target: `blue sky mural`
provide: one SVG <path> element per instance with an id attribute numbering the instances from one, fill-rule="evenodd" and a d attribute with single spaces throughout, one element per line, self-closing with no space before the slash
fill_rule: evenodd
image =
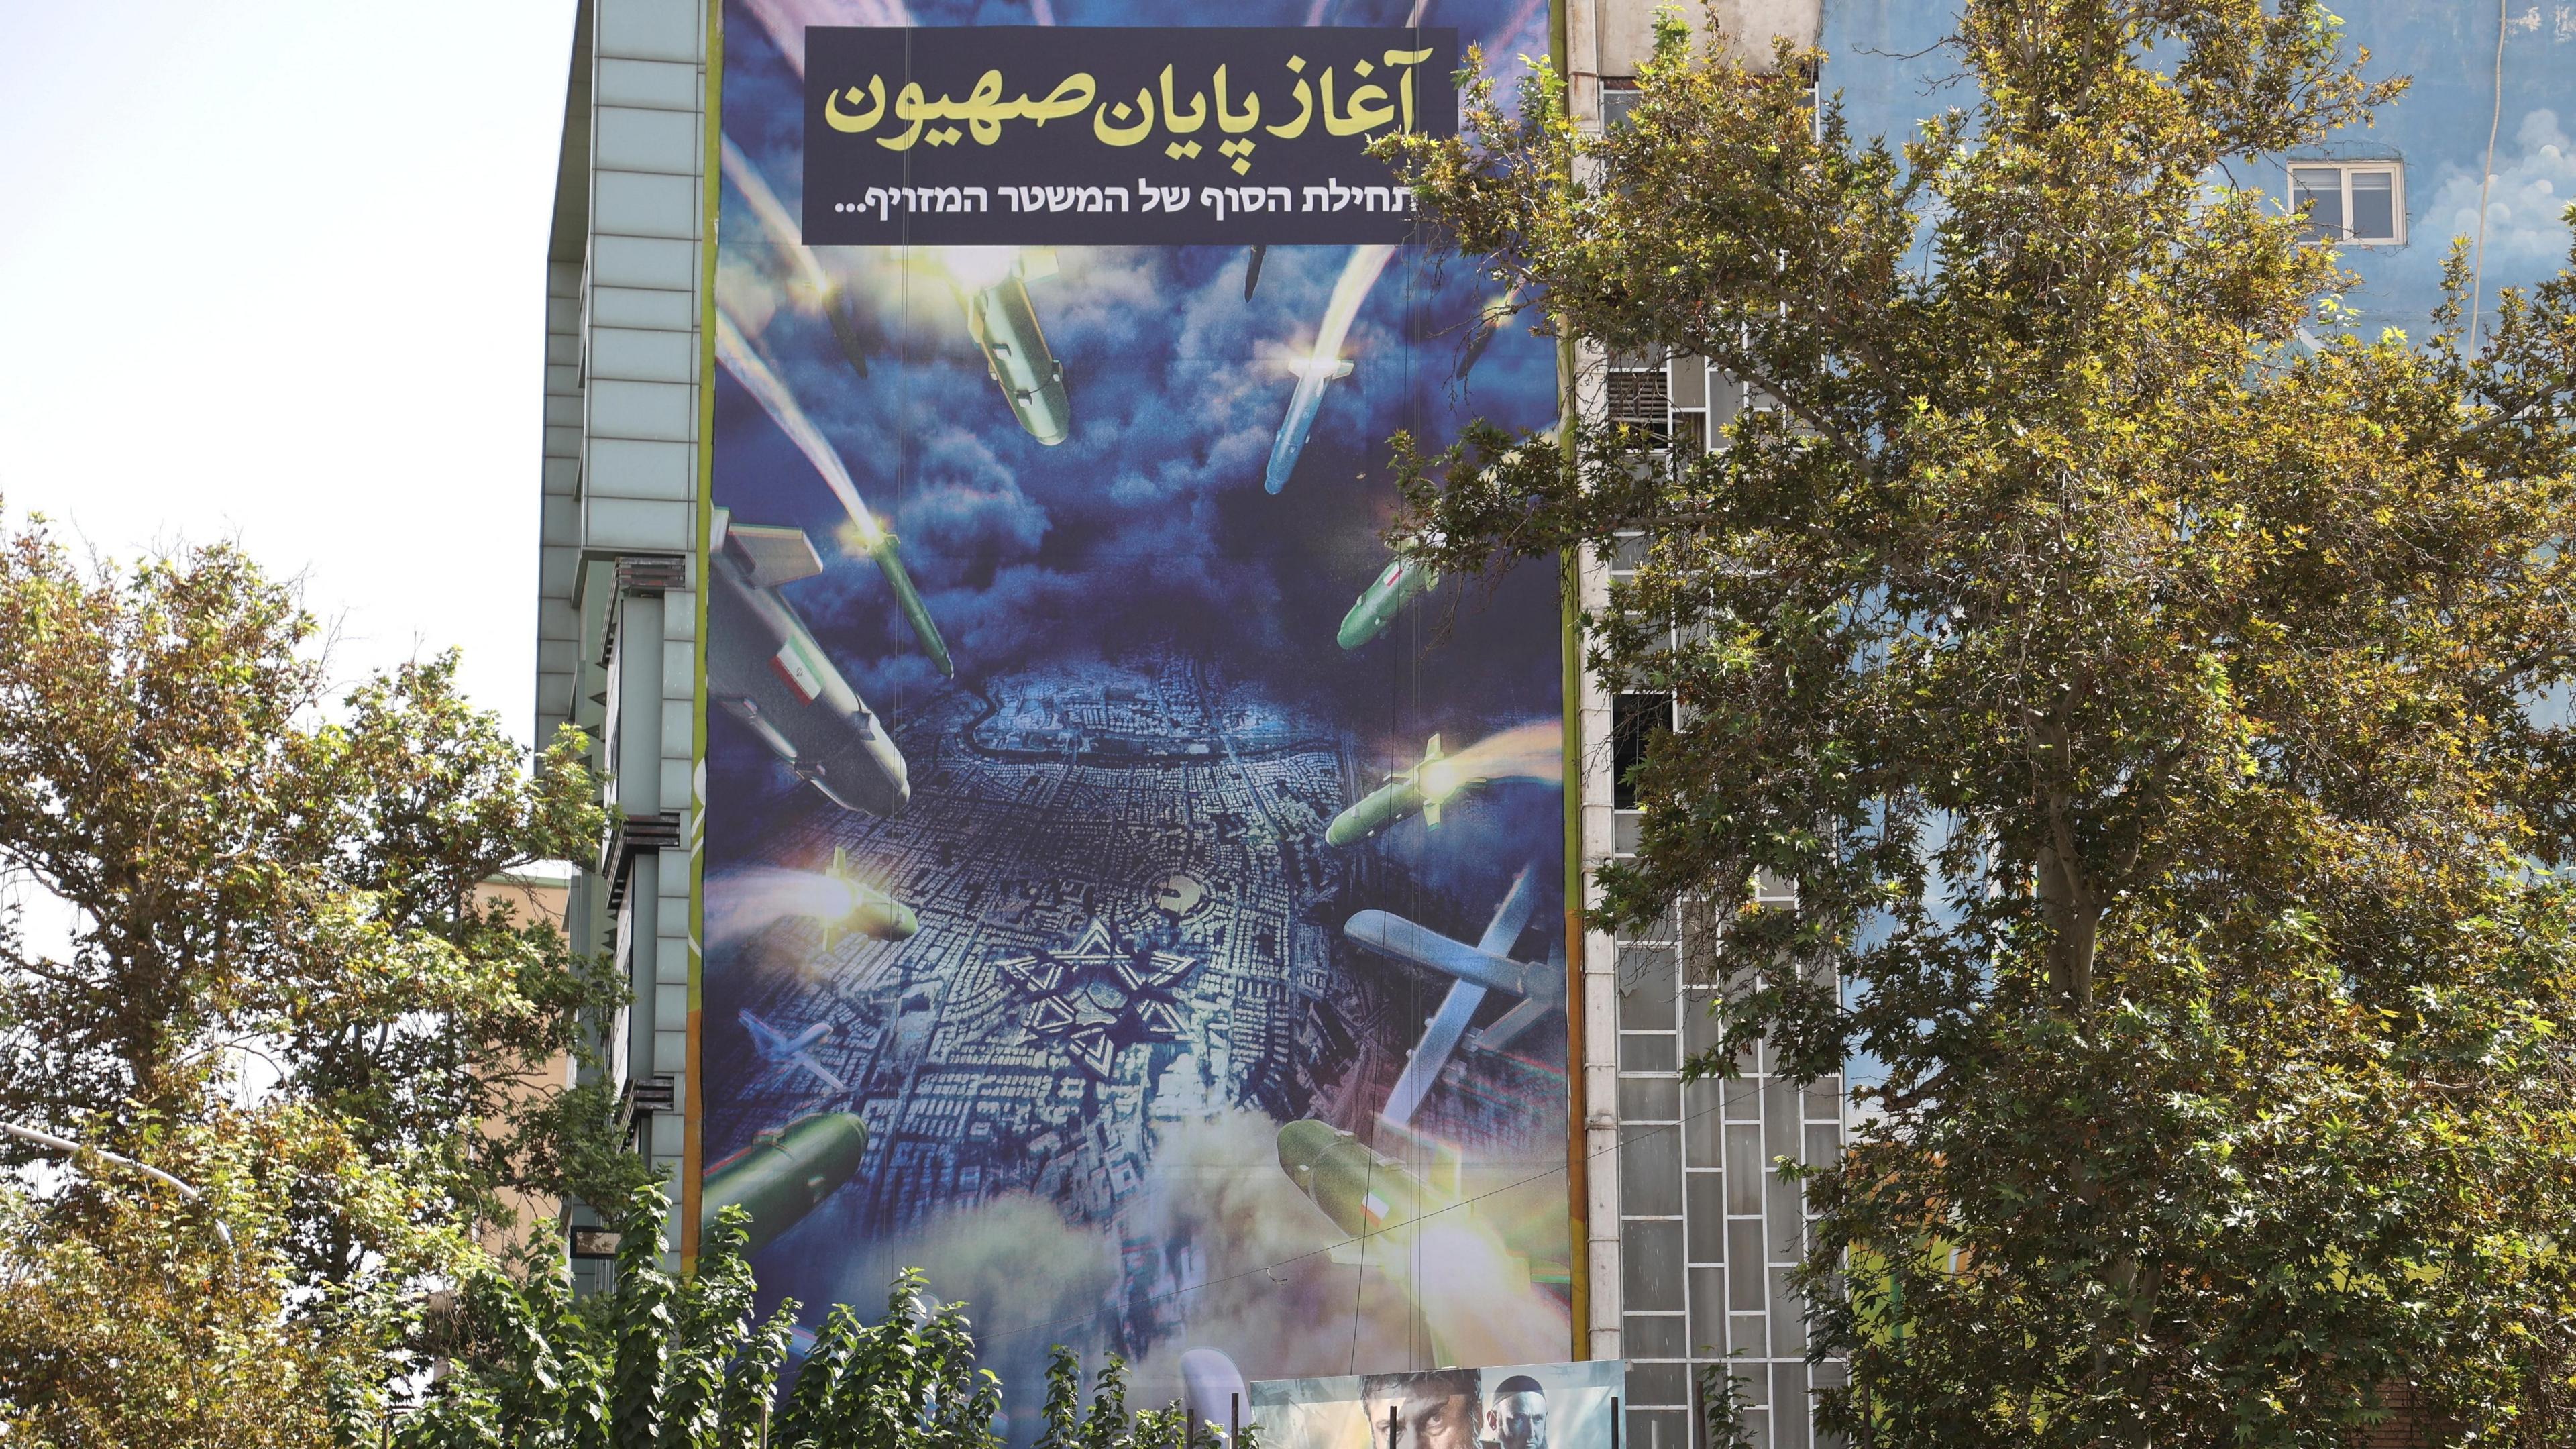
<path id="1" fill-rule="evenodd" d="M 2465 0 L 2344 0 L 2333 7 L 2352 46 L 2370 51 L 2366 75 L 2411 77 L 2411 89 L 2369 128 L 2341 134 L 2297 159 L 2402 161 L 2405 170 L 2406 240 L 2401 246 L 2346 247 L 2343 263 L 2363 281 L 2344 301 L 2360 313 L 2353 325 L 2366 334 L 2394 326 L 2420 338 L 2438 301 L 2441 263 L 2453 236 L 2475 234 L 2491 118 L 2495 123 L 2494 180 L 2487 196 L 2484 289 L 2488 315 L 2500 287 L 2528 285 L 2565 265 L 2570 237 L 2560 215 L 2576 195 L 2576 4 L 2511 0 L 2502 7 Z M 1952 54 L 1939 45 L 1952 29 L 1955 5 L 1917 0 L 1825 0 L 1820 44 L 1829 54 L 1823 83 L 1840 94 L 1855 133 L 1903 137 L 1923 117 L 1969 101 Z M 2286 195 L 2286 157 L 2251 162 L 2236 179 Z M 2498 79 L 2499 18 L 2502 37 L 2500 107 Z"/>

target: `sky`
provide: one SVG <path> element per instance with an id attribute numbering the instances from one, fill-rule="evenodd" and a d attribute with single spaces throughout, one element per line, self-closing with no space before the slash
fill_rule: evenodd
<path id="1" fill-rule="evenodd" d="M 463 649 L 466 689 L 524 742 L 532 725 L 545 261 L 573 0 L 442 0 L 438 5 L 309 0 L 0 0 L 0 337 L 0 503 L 12 528 L 37 511 L 74 539 L 118 559 L 174 544 L 235 539 L 275 574 L 303 577 L 307 607 L 335 630 L 334 675 L 344 681 L 452 646 Z"/>

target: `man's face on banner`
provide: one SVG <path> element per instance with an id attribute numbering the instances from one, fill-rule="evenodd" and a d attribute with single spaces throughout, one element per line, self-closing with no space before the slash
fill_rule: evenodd
<path id="1" fill-rule="evenodd" d="M 1499 1442 L 1502 1449 L 1546 1449 L 1546 1402 L 1543 1394 L 1522 1391 L 1505 1398 L 1499 1409 Z"/>
<path id="2" fill-rule="evenodd" d="M 1373 1449 L 1389 1449 L 1387 1442 L 1391 1410 L 1394 1424 L 1393 1449 L 1477 1449 L 1476 1428 L 1477 1408 L 1468 1394 L 1451 1391 L 1449 1384 L 1431 1377 L 1365 1398 Z"/>

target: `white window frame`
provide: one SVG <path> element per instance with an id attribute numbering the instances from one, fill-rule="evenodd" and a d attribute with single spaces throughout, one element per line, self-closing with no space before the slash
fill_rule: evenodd
<path id="1" fill-rule="evenodd" d="M 2295 214 L 2299 189 L 2298 172 L 2332 170 L 2338 173 L 2342 236 L 2334 238 L 2307 238 L 2307 243 L 2357 247 L 2398 247 L 2407 244 L 2406 168 L 2400 159 L 2374 159 L 2352 161 L 2292 160 L 2285 163 L 2285 195 Z M 2352 234 L 2354 175 L 2359 172 L 2379 172 L 2391 175 L 2392 237 L 2360 238 Z"/>

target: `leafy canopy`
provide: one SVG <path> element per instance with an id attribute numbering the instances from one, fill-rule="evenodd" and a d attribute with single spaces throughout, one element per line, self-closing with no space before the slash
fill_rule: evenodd
<path id="1" fill-rule="evenodd" d="M 976 1341 L 963 1304 L 933 1300 L 919 1269 L 906 1270 L 891 1283 L 883 1314 L 871 1323 L 845 1303 L 830 1310 L 782 1394 L 801 1304 L 790 1298 L 754 1325 L 755 1284 L 744 1256 L 746 1213 L 727 1207 L 691 1279 L 677 1281 L 660 1268 L 660 1233 L 668 1202 L 657 1187 L 639 1189 L 621 1216 L 616 1292 L 576 1306 L 561 1270 L 524 1283 L 496 1273 L 478 1276 L 464 1297 L 448 1344 L 454 1367 L 424 1411 L 403 1421 L 393 1438 L 400 1449 L 1000 1449 L 1001 1389 L 993 1373 L 976 1366 Z M 1125 1365 L 1113 1355 L 1098 1372 L 1090 1405 L 1082 1405 L 1079 1357 L 1060 1345 L 1053 1351 L 1036 1442 L 1040 1449 L 1188 1449 L 1183 1409 L 1131 1410 L 1125 1400 Z M 1201 1429 L 1195 1442 L 1214 1444 L 1224 1436 Z M 1259 1449 L 1248 1430 L 1235 1449 Z"/>
<path id="2" fill-rule="evenodd" d="M 195 1202 L 89 1154 L 76 1164 L 78 1175 L 39 1195 L 14 1186 L 0 1195 L 0 1442 L 32 1449 L 254 1449 L 332 1443 L 335 1425 L 354 1422 L 390 1366 L 384 1350 L 401 1337 L 408 1306 L 392 1292 L 341 1292 L 320 1301 L 300 1292 L 291 1252 L 295 1227 L 281 1179 L 325 1186 L 343 1214 L 400 1265 L 418 1268 L 442 1262 L 438 1238 L 411 1225 L 408 1194 L 332 1133 L 315 1129 L 303 1107 L 252 1113 L 225 1111 L 194 1125 L 152 1124 L 133 1144 L 200 1194 Z"/>
<path id="3" fill-rule="evenodd" d="M 0 870 L 14 902 L 0 913 L 0 1115 L 160 1167 L 225 1199 L 240 1251 L 224 1252 L 202 1211 L 103 1159 L 70 1163 L 53 1179 L 0 1178 L 0 1401 L 44 1411 L 29 1432 L 66 1444 L 294 1442 L 330 1405 L 314 1385 L 361 1404 L 399 1370 L 420 1286 L 475 1264 L 477 1235 L 509 1220 L 512 1192 L 572 1193 L 617 1202 L 641 1164 L 617 1149 L 614 1118 L 598 1089 L 565 1089 L 560 1066 L 585 1048 L 583 1025 L 623 1001 L 622 987 L 511 894 L 486 884 L 521 865 L 591 852 L 601 828 L 578 734 L 566 734 L 534 761 L 458 693 L 453 654 L 336 690 L 296 594 L 228 545 L 184 550 L 128 567 L 77 560 L 35 522 L 0 537 Z M 68 947 L 31 943 L 14 903 L 28 887 L 69 907 Z M 0 1167 L 27 1161 L 31 1148 L 0 1138 Z"/>
<path id="4" fill-rule="evenodd" d="M 601 829 L 577 734 L 558 740 L 535 762 L 457 692 L 454 654 L 367 680 L 337 698 L 295 593 L 227 545 L 188 550 L 125 569 L 82 565 L 35 524 L 0 542 L 0 870 L 61 900 L 75 915 L 67 952 L 30 947 L 13 912 L 0 920 L 0 1115 L 116 1147 L 148 1122 L 197 1122 L 239 1092 L 315 1108 L 307 1119 L 417 1190 L 420 1218 L 462 1226 L 502 1216 L 500 1189 L 558 1177 L 566 1152 L 562 1103 L 527 1076 L 579 1047 L 582 1014 L 614 1006 L 618 986 L 491 880 L 530 862 L 589 853 Z M 306 1204 L 294 1251 L 307 1274 L 344 1281 L 375 1252 L 319 1201 Z"/>
<path id="5" fill-rule="evenodd" d="M 2353 280 L 2234 168 L 2363 123 L 2402 83 L 2367 81 L 2314 0 L 1966 0 L 1948 49 L 1973 87 L 1902 146 L 1854 135 L 1801 74 L 1824 57 L 1781 47 L 1757 66 L 1667 23 L 1629 123 L 1603 136 L 1577 131 L 1545 66 L 1513 105 L 1476 81 L 1461 137 L 1391 143 L 1454 248 L 1528 299 L 1538 331 L 1622 352 L 1706 358 L 1754 391 L 1699 456 L 1599 421 L 1529 437 L 1478 424 L 1446 448 L 1395 440 L 1409 507 L 1394 536 L 1445 571 L 1490 570 L 1567 551 L 1632 557 L 1636 573 L 1586 601 L 1587 658 L 1609 689 L 1670 695 L 1678 713 L 1630 779 L 1644 812 L 1638 856 L 1600 871 L 1602 925 L 1627 928 L 1677 911 L 1695 970 L 1727 984 L 1723 1042 L 1693 1069 L 1727 1072 L 1758 1037 L 1797 1075 L 1877 1062 L 1876 1117 L 1811 1185 L 1813 1348 L 1852 1365 L 1828 1417 L 1882 1445 L 2341 1444 L 2407 1386 L 2488 1442 L 2576 1443 L 2576 1267 L 2560 1237 L 2576 1215 L 2576 950 L 2569 893 L 2576 753 L 2563 710 L 2576 653 L 2576 280 L 2507 297 L 2481 347 L 2457 331 L 2461 264 L 2430 336 L 2350 337 L 2336 295 Z M 1757 870 L 1794 884 L 1794 905 L 1747 906 Z"/>

